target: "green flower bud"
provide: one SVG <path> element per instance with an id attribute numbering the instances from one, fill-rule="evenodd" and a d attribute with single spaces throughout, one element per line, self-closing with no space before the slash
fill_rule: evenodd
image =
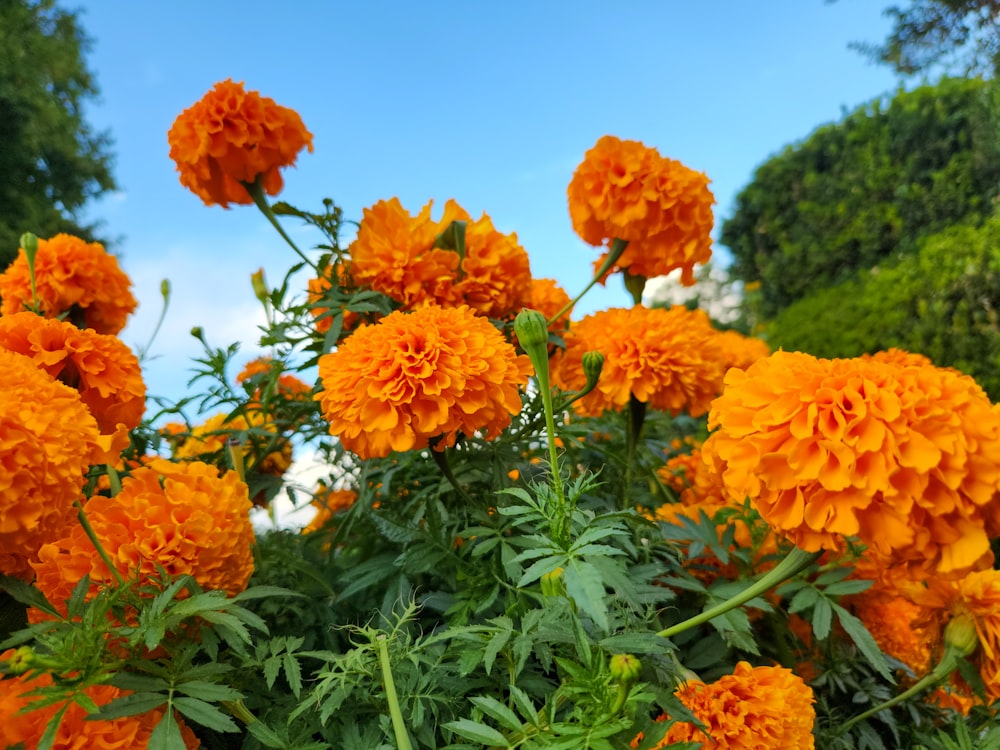
<path id="1" fill-rule="evenodd" d="M 20 246 L 24 251 L 30 265 L 33 265 L 38 249 L 38 239 L 36 235 L 30 232 L 22 234 L 19 241 Z"/>
<path id="2" fill-rule="evenodd" d="M 543 575 L 540 580 L 540 584 L 542 592 L 545 596 L 558 596 L 565 593 L 565 585 L 562 579 L 564 571 L 563 567 L 559 567 L 554 570 Z"/>
<path id="3" fill-rule="evenodd" d="M 171 292 L 171 284 L 169 280 L 165 278 L 161 281 L 160 290 L 161 295 L 164 300 L 167 301 L 169 300 Z"/>
<path id="4" fill-rule="evenodd" d="M 196 326 L 191 329 L 190 334 L 194 337 L 200 341 L 204 342 L 204 333 L 203 328 L 199 326 Z"/>
<path id="5" fill-rule="evenodd" d="M 952 649 L 964 656 L 970 655 L 979 647 L 980 643 L 973 615 L 965 613 L 952 618 L 947 624 L 944 630 L 944 642 L 947 647 Z"/>
<path id="6" fill-rule="evenodd" d="M 586 379 L 586 383 L 584 391 L 590 393 L 596 386 L 602 371 L 605 360 L 604 355 L 598 351 L 589 351 L 582 354 L 582 366 Z"/>
<path id="7" fill-rule="evenodd" d="M 546 317 L 538 311 L 525 308 L 517 315 L 514 322 L 514 331 L 522 348 L 530 355 L 532 348 L 545 347 L 547 357 L 549 336 Z"/>
<path id="8" fill-rule="evenodd" d="M 16 650 L 7 661 L 6 670 L 11 674 L 22 674 L 32 668 L 32 663 L 34 659 L 34 652 L 32 648 L 28 646 L 22 646 Z"/>
<path id="9" fill-rule="evenodd" d="M 609 664 L 609 671 L 613 680 L 621 684 L 630 684 L 636 682 L 641 672 L 642 665 L 639 659 L 630 654 L 616 654 L 611 657 Z"/>
<path id="10" fill-rule="evenodd" d="M 251 282 L 254 293 L 258 300 L 262 302 L 266 301 L 268 297 L 268 291 L 265 280 L 263 267 L 251 274 Z"/>

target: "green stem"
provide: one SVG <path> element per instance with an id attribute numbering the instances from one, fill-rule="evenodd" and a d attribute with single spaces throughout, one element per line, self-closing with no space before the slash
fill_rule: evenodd
<path id="1" fill-rule="evenodd" d="M 452 471 L 449 459 L 445 450 L 438 450 L 432 443 L 430 451 L 433 459 L 447 481 L 465 501 L 471 504 L 473 500 L 471 497 L 460 484 Z"/>
<path id="2" fill-rule="evenodd" d="M 815 552 L 807 552 L 795 546 L 784 559 L 741 593 L 682 622 L 660 631 L 657 635 L 667 638 L 671 637 L 724 614 L 791 578 L 811 565 L 823 554 L 823 550 Z"/>
<path id="3" fill-rule="evenodd" d="M 170 298 L 170 289 L 169 280 L 165 279 L 161 283 L 161 295 L 164 301 L 160 314 L 150 337 L 145 346 L 138 350 L 138 358 L 141 364 L 144 362 L 161 328 L 168 310 Z"/>
<path id="4" fill-rule="evenodd" d="M 257 179 L 254 183 L 241 183 L 249 193 L 255 204 L 290 247 L 300 256 L 305 263 L 311 267 L 316 268 L 315 264 L 309 260 L 307 256 L 299 249 L 282 227 L 278 221 L 269 204 L 260 183 L 259 175 Z"/>
<path id="5" fill-rule="evenodd" d="M 376 639 L 383 680 L 383 684 L 389 706 L 390 716 L 392 722 L 398 750 L 413 750 L 401 712 L 393 680 L 387 645 L 387 640 L 385 634 L 379 634 Z"/>
<path id="6" fill-rule="evenodd" d="M 629 507 L 630 492 L 635 459 L 647 408 L 647 404 L 638 400 L 635 395 L 630 393 L 628 414 L 627 412 L 626 461 L 622 495 L 622 510 Z"/>
<path id="7" fill-rule="evenodd" d="M 617 263 L 627 246 L 628 241 L 622 240 L 614 238 L 609 253 L 605 260 L 598 269 L 592 279 L 584 289 L 558 312 L 550 318 L 547 325 L 551 325 L 563 315 L 574 308 L 581 298 L 603 278 L 606 273 Z"/>
<path id="8" fill-rule="evenodd" d="M 124 585 L 125 581 L 113 563 L 109 555 L 99 540 L 95 531 L 85 513 L 83 506 L 78 499 L 73 503 L 77 509 L 79 522 L 102 560 L 111 574 L 119 585 Z"/>

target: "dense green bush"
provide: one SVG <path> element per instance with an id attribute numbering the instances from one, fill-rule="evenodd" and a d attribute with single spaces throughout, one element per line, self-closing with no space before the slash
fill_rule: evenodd
<path id="1" fill-rule="evenodd" d="M 937 364 L 955 367 L 975 377 L 996 402 L 1000 397 L 1000 254 L 1000 216 L 994 216 L 978 227 L 962 225 L 924 239 L 916 253 L 903 257 L 890 266 L 883 265 L 856 274 L 853 279 L 818 292 L 786 308 L 768 326 L 768 338 L 773 347 L 806 351 L 823 357 L 851 356 L 895 346 L 927 355 Z"/>
<path id="2" fill-rule="evenodd" d="M 722 226 L 721 242 L 734 253 L 733 276 L 747 282 L 761 281 L 760 312 L 768 319 L 799 299 L 851 279 L 860 268 L 866 270 L 914 251 L 922 238 L 960 222 L 980 222 L 990 214 L 1000 181 L 1000 150 L 997 137 L 1000 108 L 997 85 L 979 80 L 946 79 L 935 85 L 899 93 L 889 101 L 878 99 L 849 114 L 842 122 L 822 127 L 801 143 L 789 147 L 757 169 L 753 182 L 738 195 L 734 214 Z"/>

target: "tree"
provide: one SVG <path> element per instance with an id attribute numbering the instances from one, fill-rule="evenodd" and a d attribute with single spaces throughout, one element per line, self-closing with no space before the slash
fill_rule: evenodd
<path id="1" fill-rule="evenodd" d="M 1000 0 L 914 0 L 908 8 L 893 6 L 884 12 L 894 19 L 893 29 L 883 45 L 860 43 L 850 45 L 875 61 L 890 65 L 899 73 L 906 76 L 927 72 L 936 65 L 946 72 L 962 75 L 996 75 L 1000 67 Z"/>
<path id="2" fill-rule="evenodd" d="M 720 241 L 733 252 L 732 276 L 745 282 L 760 282 L 759 313 L 768 320 L 797 300 L 853 277 L 859 269 L 868 269 L 915 251 L 921 238 L 960 222 L 981 222 L 991 214 L 1000 181 L 1000 84 L 979 80 L 944 79 L 935 86 L 926 86 L 863 106 L 836 124 L 821 127 L 804 141 L 786 149 L 759 167 L 752 182 L 737 195 L 735 213 L 723 223 Z"/>
<path id="3" fill-rule="evenodd" d="M 29 230 L 44 238 L 65 231 L 93 241 L 94 225 L 80 225 L 79 211 L 88 200 L 116 187 L 111 173 L 110 138 L 106 133 L 95 133 L 83 118 L 83 103 L 97 95 L 98 87 L 83 58 L 91 43 L 79 25 L 77 13 L 57 8 L 54 0 L 0 0 L 0 270 L 16 256 L 20 234 Z"/>

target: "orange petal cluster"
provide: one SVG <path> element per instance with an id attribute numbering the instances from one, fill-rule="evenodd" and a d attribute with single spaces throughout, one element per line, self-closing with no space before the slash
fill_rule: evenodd
<path id="1" fill-rule="evenodd" d="M 369 287 L 401 303 L 405 310 L 428 304 L 447 306 L 467 305 L 483 315 L 500 319 L 511 316 L 529 303 L 531 277 L 528 257 L 515 235 L 498 232 L 487 214 L 475 221 L 453 199 L 447 202 L 441 220 L 431 219 L 432 201 L 415 216 L 411 216 L 396 197 L 365 209 L 356 240 L 351 244 L 351 277 L 358 287 Z M 435 240 L 454 221 L 466 221 L 464 258 L 454 250 L 434 247 Z"/>
<path id="2" fill-rule="evenodd" d="M 301 533 L 308 534 L 324 529 L 335 515 L 350 508 L 358 498 L 357 492 L 350 489 L 343 489 L 335 490 L 328 487 L 321 481 L 310 504 L 317 509 L 317 513 L 308 525 L 304 527 Z"/>
<path id="3" fill-rule="evenodd" d="M 488 439 L 495 438 L 521 409 L 520 386 L 525 383 L 531 370 L 527 357 L 519 356 L 494 326 L 467 306 L 447 307 L 429 305 L 408 313 L 396 311 L 377 323 L 359 328 L 335 351 L 320 358 L 318 367 L 323 389 L 317 397 L 332 432 L 346 448 L 363 458 L 384 457 L 392 451 L 421 450 L 440 437 L 442 446 L 453 444 L 459 433 L 471 435 L 482 430 Z"/>
<path id="4" fill-rule="evenodd" d="M 677 306 L 669 309 L 637 307 L 615 308 L 595 313 L 575 322 L 565 336 L 566 350 L 556 363 L 553 380 L 563 389 L 580 390 L 587 382 L 582 367 L 582 356 L 589 351 L 599 351 L 605 358 L 603 370 L 596 389 L 575 404 L 580 414 L 597 416 L 606 410 L 618 410 L 628 404 L 631 396 L 655 409 L 676 414 L 684 411 L 695 417 L 706 413 L 712 400 L 722 390 L 723 370 L 717 336 L 705 312 Z"/>
<path id="5" fill-rule="evenodd" d="M 723 367 L 727 370 L 731 367 L 745 369 L 761 358 L 769 355 L 771 350 L 767 342 L 759 338 L 744 335 L 734 330 L 727 330 L 719 333 L 719 345 L 722 352 Z"/>
<path id="6" fill-rule="evenodd" d="M 689 721 L 671 724 L 662 740 L 654 746 L 654 750 L 670 747 L 673 743 L 698 742 L 706 750 L 811 750 L 816 746 L 812 731 L 815 721 L 814 696 L 812 690 L 793 671 L 780 667 L 762 666 L 754 667 L 743 660 L 736 665 L 733 673 L 709 684 L 698 681 L 685 682 L 674 694 L 706 726 L 705 731 Z"/>
<path id="7" fill-rule="evenodd" d="M 178 116 L 168 132 L 169 156 L 176 163 L 181 183 L 201 198 L 206 205 L 252 204 L 253 200 L 243 184 L 258 181 L 268 195 L 277 195 L 284 185 L 279 169 L 294 165 L 301 150 L 305 147 L 312 153 L 312 135 L 305 127 L 299 114 L 254 91 L 246 91 L 242 83 L 227 80 L 218 83 L 200 100 Z"/>
<path id="8" fill-rule="evenodd" d="M 731 496 L 752 499 L 765 521 L 804 550 L 837 549 L 844 537 L 857 537 L 869 547 L 869 553 L 882 564 L 914 566 L 953 577 L 991 562 L 989 539 L 1000 531 L 1000 412 L 970 377 L 916 360 L 910 364 L 873 358 L 823 360 L 801 353 L 776 352 L 744 370 L 732 369 L 727 373 L 725 392 L 713 403 L 708 425 L 716 430 L 703 447 L 706 456 L 722 474 Z"/>
<path id="9" fill-rule="evenodd" d="M 312 394 L 312 388 L 299 378 L 288 373 L 281 372 L 277 377 L 276 390 L 279 395 L 288 400 L 295 400 L 310 399 Z M 261 377 L 266 382 L 274 368 L 284 366 L 269 358 L 264 357 L 249 361 L 236 377 L 236 382 L 242 384 L 256 377 Z M 258 388 L 253 397 L 254 401 L 259 401 L 260 393 Z"/>
<path id="10" fill-rule="evenodd" d="M 88 720 L 85 710 L 78 703 L 73 703 L 64 714 L 51 746 L 55 750 L 124 750 L 147 747 L 151 733 L 164 714 L 162 708 L 136 715 L 107 720 Z M 27 694 L 36 689 L 52 685 L 52 678 L 45 673 L 31 678 L 26 674 L 3 681 L 0 691 L 0 747 L 37 748 L 48 723 L 59 709 L 59 704 L 52 704 L 23 713 L 20 712 L 38 698 Z M 110 685 L 98 685 L 86 689 L 84 693 L 99 707 L 128 694 Z M 179 716 L 178 722 L 185 747 L 190 750 L 200 747 L 200 741 Z M 0 655 L 0 659 L 10 658 L 12 650 Z"/>
<path id="11" fill-rule="evenodd" d="M 173 459 L 183 461 L 192 460 L 209 461 L 223 453 L 230 438 L 235 433 L 253 431 L 257 442 L 268 442 L 274 439 L 278 447 L 263 456 L 248 469 L 261 473 L 282 476 L 292 464 L 292 445 L 287 439 L 280 437 L 280 432 L 273 423 L 269 422 L 259 410 L 250 409 L 243 415 L 229 415 L 221 413 L 208 418 L 201 424 L 192 428 L 188 435 L 173 435 Z M 245 460 L 254 452 L 254 441 L 248 437 L 242 444 L 242 453 Z"/>
<path id="12" fill-rule="evenodd" d="M 247 487 L 232 470 L 220 476 L 217 467 L 198 462 L 176 463 L 156 458 L 146 467 L 136 469 L 122 480 L 122 489 L 115 497 L 93 496 L 85 505 L 87 517 L 115 567 L 125 579 L 145 583 L 157 576 L 160 567 L 171 575 L 191 575 L 203 588 L 235 594 L 244 590 L 254 569 L 253 554 L 254 533 L 249 517 L 250 503 Z M 36 587 L 58 608 L 85 574 L 90 576 L 93 588 L 114 580 L 81 527 L 75 524 L 63 538 L 43 546 L 39 553 L 39 562 L 32 564 L 37 574 Z"/>
<path id="13" fill-rule="evenodd" d="M 693 266 L 710 260 L 712 245 L 710 235 L 713 224 L 712 208 L 714 197 L 708 187 L 708 178 L 676 161 L 661 156 L 658 151 L 639 142 L 604 135 L 586 154 L 568 185 L 569 210 L 574 230 L 585 242 L 596 247 L 603 246 L 616 238 L 630 243 L 617 262 L 617 268 L 636 276 L 651 277 L 664 275 L 681 268 L 681 284 L 694 285 Z"/>
<path id="14" fill-rule="evenodd" d="M 125 327 L 128 317 L 137 308 L 137 302 L 131 292 L 131 280 L 120 268 L 117 259 L 97 243 L 91 243 L 67 234 L 59 234 L 49 239 L 39 239 L 35 263 L 36 292 L 39 312 L 48 318 L 63 317 L 82 328 L 90 328 L 101 334 L 116 335 Z M 28 262 L 23 249 L 19 249 L 17 258 L 0 276 L 0 315 L 9 315 L 34 308 Z"/>
<path id="15" fill-rule="evenodd" d="M 89 329 L 80 329 L 64 321 L 43 318 L 29 311 L 0 317 L 0 348 L 26 355 L 51 376 L 78 390 L 83 401 L 96 419 L 102 434 L 113 434 L 120 423 L 131 429 L 138 426 L 145 410 L 146 388 L 138 359 L 124 342 L 115 336 L 99 334 Z"/>
<path id="16" fill-rule="evenodd" d="M 97 423 L 75 390 L 53 379 L 22 355 L 0 349 L 0 369 L 4 374 L 3 386 L 0 390 L 0 573 L 27 578 L 31 576 L 30 563 L 44 544 L 60 537 L 75 514 L 73 504 L 80 496 L 98 437 Z"/>

